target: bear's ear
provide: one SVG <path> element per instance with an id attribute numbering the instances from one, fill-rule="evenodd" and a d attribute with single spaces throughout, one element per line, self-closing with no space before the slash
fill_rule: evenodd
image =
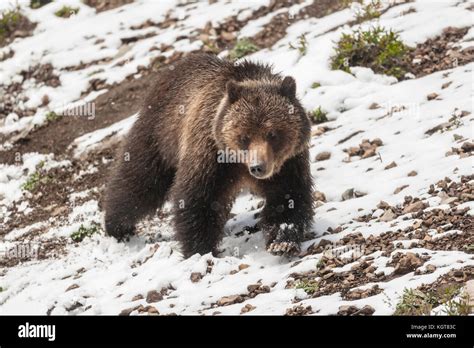
<path id="1" fill-rule="evenodd" d="M 280 93 L 284 96 L 288 97 L 289 98 L 295 98 L 296 96 L 296 84 L 295 80 L 291 77 L 290 76 L 286 76 L 283 80 L 281 85 L 280 88 Z"/>
<path id="2" fill-rule="evenodd" d="M 229 103 L 233 103 L 237 101 L 240 97 L 241 96 L 243 87 L 236 82 L 232 80 L 229 80 L 226 85 L 226 89 L 228 96 Z"/>

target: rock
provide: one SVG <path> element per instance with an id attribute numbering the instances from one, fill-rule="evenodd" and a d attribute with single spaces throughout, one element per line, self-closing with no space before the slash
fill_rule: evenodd
<path id="1" fill-rule="evenodd" d="M 359 310 L 356 306 L 350 305 L 342 305 L 344 306 L 340 306 L 338 311 L 337 314 L 337 315 L 346 316 L 351 315 Z"/>
<path id="2" fill-rule="evenodd" d="M 327 160 L 331 157 L 331 153 L 326 151 L 327 152 L 322 152 L 317 155 L 315 159 L 317 161 L 322 161 Z"/>
<path id="3" fill-rule="evenodd" d="M 358 147 L 349 147 L 346 152 L 347 152 L 349 156 L 355 156 L 359 154 L 360 148 Z"/>
<path id="4" fill-rule="evenodd" d="M 399 187 L 394 190 L 394 194 L 398 194 L 399 193 L 406 188 L 410 186 L 408 185 L 403 185 Z"/>
<path id="5" fill-rule="evenodd" d="M 233 33 L 228 32 L 224 31 L 222 31 L 220 35 L 223 40 L 228 41 L 233 41 L 235 38 L 235 34 Z"/>
<path id="6" fill-rule="evenodd" d="M 144 296 L 140 294 L 136 295 L 132 298 L 132 301 L 135 301 L 140 300 L 144 298 Z"/>
<path id="7" fill-rule="evenodd" d="M 426 269 L 427 273 L 433 273 L 436 269 L 437 267 L 431 264 L 430 264 L 426 266 Z"/>
<path id="8" fill-rule="evenodd" d="M 241 310 L 241 314 L 247 313 L 255 309 L 256 307 L 257 306 L 253 306 L 250 304 L 246 304 Z"/>
<path id="9" fill-rule="evenodd" d="M 247 290 L 249 293 L 254 292 L 259 288 L 260 288 L 261 284 L 252 284 L 247 286 Z"/>
<path id="10" fill-rule="evenodd" d="M 391 163 L 387 165 L 384 169 L 387 170 L 392 168 L 397 167 L 397 166 L 396 162 L 392 161 Z"/>
<path id="11" fill-rule="evenodd" d="M 368 158 L 374 156 L 375 156 L 376 152 L 376 148 L 370 148 L 366 150 L 361 157 L 363 159 Z"/>
<path id="12" fill-rule="evenodd" d="M 195 283 L 199 282 L 202 278 L 202 274 L 198 272 L 193 272 L 192 274 L 191 272 L 190 278 L 191 282 Z"/>
<path id="13" fill-rule="evenodd" d="M 391 221 L 397 217 L 395 213 L 390 209 L 387 209 L 384 214 L 380 217 L 380 221 L 387 222 Z"/>
<path id="14" fill-rule="evenodd" d="M 387 202 L 383 201 L 380 201 L 377 206 L 378 209 L 386 210 L 386 209 L 390 208 L 390 206 Z"/>
<path id="15" fill-rule="evenodd" d="M 410 171 L 407 175 L 408 177 L 412 177 L 417 175 L 418 173 L 417 172 L 413 170 L 414 171 Z"/>
<path id="16" fill-rule="evenodd" d="M 234 295 L 230 296 L 225 296 L 218 300 L 217 303 L 218 306 L 225 306 L 237 303 L 243 302 L 244 299 L 239 295 Z"/>
<path id="17" fill-rule="evenodd" d="M 369 305 L 365 305 L 364 307 L 353 314 L 353 315 L 364 316 L 368 316 L 373 315 L 373 314 L 375 311 L 375 309 Z"/>
<path id="18" fill-rule="evenodd" d="M 406 206 L 403 210 L 403 214 L 417 212 L 424 209 L 426 204 L 421 201 L 417 201 L 415 202 L 410 204 Z"/>
<path id="19" fill-rule="evenodd" d="M 68 287 L 65 291 L 66 292 L 79 288 L 79 285 L 77 284 L 72 284 L 72 285 Z"/>
<path id="20" fill-rule="evenodd" d="M 436 93 L 429 93 L 431 94 L 427 95 L 427 100 L 430 100 L 428 101 L 436 99 L 439 95 Z"/>
<path id="21" fill-rule="evenodd" d="M 239 271 L 243 270 L 249 267 L 251 267 L 247 264 L 240 264 L 238 267 Z"/>
<path id="22" fill-rule="evenodd" d="M 133 312 L 134 308 L 129 308 L 122 310 L 119 314 L 119 316 L 128 316 L 132 313 L 130 312 Z"/>
<path id="23" fill-rule="evenodd" d="M 326 198 L 324 193 L 319 191 L 314 191 L 313 196 L 313 200 L 316 201 L 326 202 Z"/>
<path id="24" fill-rule="evenodd" d="M 341 197 L 343 202 L 344 201 L 354 198 L 354 188 L 350 188 L 345 191 L 344 192 Z"/>
<path id="25" fill-rule="evenodd" d="M 146 300 L 147 303 L 154 303 L 163 300 L 163 297 L 161 293 L 155 290 L 152 290 L 147 293 Z"/>
<path id="26" fill-rule="evenodd" d="M 398 263 L 395 268 L 394 273 L 395 274 L 400 274 L 402 275 L 414 271 L 424 263 L 424 261 L 422 260 L 416 255 L 410 252 L 408 252 L 403 256 L 401 257 Z"/>
<path id="27" fill-rule="evenodd" d="M 375 103 L 372 103 L 369 107 L 370 110 L 379 109 L 380 107 L 380 105 L 374 102 Z"/>
<path id="28" fill-rule="evenodd" d="M 146 307 L 148 314 L 155 315 L 159 315 L 159 311 L 153 306 L 148 306 Z"/>
<path id="29" fill-rule="evenodd" d="M 444 89 L 448 87 L 452 84 L 452 81 L 448 81 L 450 82 L 447 82 L 443 84 L 442 84 L 441 88 Z"/>
<path id="30" fill-rule="evenodd" d="M 376 146 L 379 147 L 377 146 L 381 146 L 383 145 L 383 141 L 379 138 L 376 138 L 372 140 L 371 143 L 371 144 Z"/>
<path id="31" fill-rule="evenodd" d="M 461 147 L 462 150 L 464 150 L 464 152 L 470 152 L 474 151 L 474 143 L 473 143 L 466 141 L 466 143 L 465 141 Z"/>

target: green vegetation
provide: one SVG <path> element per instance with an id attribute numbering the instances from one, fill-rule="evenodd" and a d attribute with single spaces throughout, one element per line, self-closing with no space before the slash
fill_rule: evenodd
<path id="1" fill-rule="evenodd" d="M 381 14 L 380 11 L 381 5 L 381 1 L 379 0 L 372 0 L 366 4 L 362 4 L 362 8 L 356 13 L 356 22 L 359 23 L 369 20 L 377 18 L 379 18 Z"/>
<path id="2" fill-rule="evenodd" d="M 44 166 L 45 162 L 41 161 L 36 167 L 36 171 L 31 174 L 28 178 L 27 181 L 20 187 L 24 190 L 32 192 L 36 190 L 41 184 L 45 184 L 51 181 L 52 177 L 45 175 L 45 173 L 41 170 Z"/>
<path id="3" fill-rule="evenodd" d="M 419 290 L 413 289 L 405 289 L 402 296 L 402 300 L 396 305 L 395 315 L 429 315 L 432 309 L 436 303 L 436 298 Z"/>
<path id="4" fill-rule="evenodd" d="M 321 87 L 321 84 L 317 82 L 314 82 L 311 86 L 312 89 L 315 89 Z"/>
<path id="5" fill-rule="evenodd" d="M 374 27 L 364 31 L 360 29 L 349 34 L 343 34 L 336 47 L 336 53 L 331 59 L 331 68 L 335 70 L 340 69 L 350 73 L 350 67 L 359 66 L 370 68 L 375 72 L 393 76 L 399 79 L 405 75 L 408 64 L 406 56 L 410 49 L 401 41 L 398 34 L 391 30 L 389 31 L 382 27 Z"/>
<path id="6" fill-rule="evenodd" d="M 313 294 L 318 288 L 318 282 L 314 280 L 300 280 L 295 286 L 296 289 L 302 289 L 308 294 Z"/>
<path id="7" fill-rule="evenodd" d="M 232 59 L 239 59 L 251 53 L 255 52 L 259 50 L 259 48 L 247 38 L 244 38 L 237 41 L 233 49 L 230 51 L 229 56 Z"/>
<path id="8" fill-rule="evenodd" d="M 75 242 L 79 242 L 83 241 L 86 237 L 90 237 L 95 234 L 100 233 L 100 230 L 98 225 L 94 223 L 90 226 L 86 227 L 82 224 L 80 227 L 77 231 L 72 233 L 70 237 Z"/>
<path id="9" fill-rule="evenodd" d="M 4 41 L 10 34 L 14 32 L 16 28 L 20 25 L 22 19 L 22 15 L 20 12 L 19 8 L 14 8 L 16 9 L 3 11 L 0 15 L 0 45 L 4 44 Z"/>
<path id="10" fill-rule="evenodd" d="M 327 112 L 323 111 L 320 106 L 318 108 L 309 113 L 310 118 L 313 123 L 318 124 L 323 123 L 328 121 L 327 116 Z"/>
<path id="11" fill-rule="evenodd" d="M 54 111 L 51 111 L 46 114 L 46 120 L 49 122 L 53 122 L 59 119 L 60 116 L 55 113 Z"/>
<path id="12" fill-rule="evenodd" d="M 296 45 L 293 45 L 291 42 L 289 45 L 290 49 L 297 50 L 298 50 L 301 56 L 302 56 L 306 55 L 307 51 L 307 40 L 305 34 L 300 34 L 302 35 L 298 36 L 298 41 Z"/>
<path id="13" fill-rule="evenodd" d="M 31 0 L 30 3 L 30 7 L 33 9 L 37 9 L 46 5 L 52 2 L 54 0 Z"/>
<path id="14" fill-rule="evenodd" d="M 69 6 L 63 6 L 62 8 L 55 12 L 55 15 L 62 18 L 68 18 L 72 16 L 77 14 L 79 12 L 79 8 L 73 8 Z"/>
<path id="15" fill-rule="evenodd" d="M 461 286 L 456 284 L 451 284 L 437 291 L 426 293 L 416 289 L 405 289 L 401 301 L 396 305 L 395 315 L 430 315 L 432 309 L 441 305 L 444 305 L 443 312 L 448 315 L 468 315 L 472 309 L 469 303 L 469 298 L 467 294 L 461 294 Z M 457 300 L 453 298 L 460 296 Z"/>

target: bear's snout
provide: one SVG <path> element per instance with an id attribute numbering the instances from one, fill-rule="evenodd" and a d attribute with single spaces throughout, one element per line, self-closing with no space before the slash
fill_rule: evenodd
<path id="1" fill-rule="evenodd" d="M 262 162 L 261 163 L 255 164 L 250 166 L 249 169 L 250 172 L 254 177 L 259 178 L 265 176 L 266 172 L 266 163 Z"/>
<path id="2" fill-rule="evenodd" d="M 252 176 L 258 179 L 262 179 L 270 177 L 273 173 L 273 167 L 274 156 L 273 151 L 269 143 L 265 141 L 260 141 L 258 142 L 252 142 L 249 147 L 250 155 L 250 160 L 248 164 L 249 171 Z"/>

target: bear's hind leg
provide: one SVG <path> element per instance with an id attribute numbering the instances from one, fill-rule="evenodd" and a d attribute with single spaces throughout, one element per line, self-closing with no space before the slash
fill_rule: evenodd
<path id="1" fill-rule="evenodd" d="M 105 226 L 107 234 L 113 236 L 119 240 L 135 232 L 135 224 L 145 216 L 153 213 L 165 203 L 165 198 L 174 178 L 175 170 L 166 165 L 146 141 L 133 138 L 125 147 L 121 161 L 115 169 L 106 191 L 105 208 Z"/>

